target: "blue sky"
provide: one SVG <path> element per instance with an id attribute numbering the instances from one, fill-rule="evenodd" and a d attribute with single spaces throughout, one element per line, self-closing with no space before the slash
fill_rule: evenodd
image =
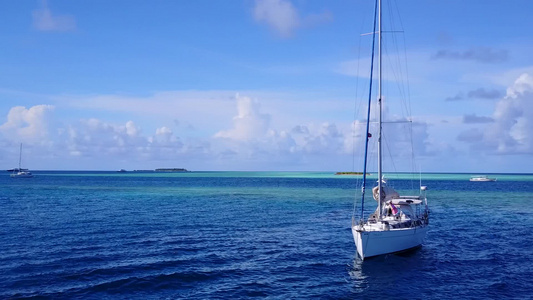
<path id="1" fill-rule="evenodd" d="M 6 169 L 17 166 L 19 144 L 24 143 L 23 166 L 32 169 L 103 170 L 181 167 L 193 170 L 349 171 L 360 168 L 352 163 L 353 152 L 360 161 L 362 120 L 365 96 L 370 37 L 360 35 L 371 30 L 372 1 L 352 0 L 324 1 L 298 0 L 94 1 L 2 1 L 0 12 L 0 167 Z M 413 121 L 413 146 L 418 160 L 417 169 L 429 172 L 532 172 L 533 165 L 533 38 L 531 34 L 533 2 L 526 0 L 502 1 L 385 1 L 386 9 L 401 17 L 385 18 L 386 28 L 404 31 L 384 36 L 399 41 L 399 48 L 386 44 L 387 59 L 396 55 L 407 62 L 404 74 Z M 407 152 L 412 146 L 399 133 L 402 125 L 386 125 L 389 155 L 394 162 L 386 171 L 410 171 Z M 385 95 L 386 117 L 389 121 L 405 120 L 397 94 Z M 386 82 L 396 86 L 397 77 L 387 77 Z"/>

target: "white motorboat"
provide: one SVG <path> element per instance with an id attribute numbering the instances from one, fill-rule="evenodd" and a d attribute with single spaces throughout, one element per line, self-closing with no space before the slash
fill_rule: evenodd
<path id="1" fill-rule="evenodd" d="M 470 181 L 475 182 L 490 182 L 498 180 L 495 178 L 490 178 L 484 175 L 477 175 L 479 176 L 474 176 L 470 178 Z"/>
<path id="2" fill-rule="evenodd" d="M 429 212 L 426 195 L 426 187 L 420 186 L 419 196 L 402 196 L 391 187 L 383 177 L 382 151 L 383 127 L 382 112 L 383 108 L 382 101 L 383 97 L 382 92 L 382 11 L 381 0 L 377 0 L 374 25 L 372 50 L 374 47 L 374 40 L 378 43 L 377 51 L 378 63 L 377 71 L 378 87 L 377 108 L 371 107 L 373 72 L 371 66 L 370 81 L 370 92 L 368 102 L 368 111 L 366 116 L 365 149 L 364 157 L 360 219 L 356 221 L 355 210 L 352 219 L 352 231 L 358 255 L 363 260 L 370 257 L 404 251 L 418 247 L 422 244 L 428 230 L 429 218 Z M 378 178 L 376 186 L 372 190 L 373 197 L 377 202 L 377 209 L 365 220 L 364 207 L 369 141 L 372 136 L 369 130 L 371 111 L 377 110 L 378 122 L 377 153 L 377 162 Z M 372 67 L 374 63 L 374 54 L 372 54 Z"/>

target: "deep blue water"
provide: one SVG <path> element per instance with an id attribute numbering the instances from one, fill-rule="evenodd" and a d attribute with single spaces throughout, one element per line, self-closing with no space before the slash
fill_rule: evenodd
<path id="1" fill-rule="evenodd" d="M 361 262 L 355 258 L 355 248 L 350 227 L 357 181 L 352 178 L 318 173 L 243 173 L 219 172 L 168 174 L 96 172 L 36 172 L 36 177 L 28 179 L 12 179 L 6 174 L 0 178 L 0 298 L 101 299 L 246 299 L 254 297 L 276 299 L 316 298 L 321 299 L 531 299 L 533 287 L 533 175 L 498 175 L 498 182 L 470 183 L 467 175 L 430 175 L 423 183 L 429 186 L 428 196 L 431 212 L 430 229 L 424 245 L 416 251 L 400 255 L 389 255 Z M 412 182 L 399 178 L 394 185 L 399 191 L 411 189 Z M 369 202 L 365 208 L 371 212 L 376 204 Z"/>

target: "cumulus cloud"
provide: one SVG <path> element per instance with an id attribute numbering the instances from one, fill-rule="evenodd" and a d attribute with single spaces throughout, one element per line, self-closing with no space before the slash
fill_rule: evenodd
<path id="1" fill-rule="evenodd" d="M 333 18 L 330 12 L 325 12 L 317 14 L 311 14 L 301 17 L 298 11 L 294 6 L 290 0 L 256 0 L 253 11 L 254 18 L 257 22 L 266 24 L 270 27 L 282 37 L 287 38 L 293 35 L 294 31 L 302 27 L 311 26 L 329 21 Z"/>
<path id="2" fill-rule="evenodd" d="M 28 109 L 22 106 L 18 106 L 11 108 L 7 116 L 7 121 L 0 126 L 0 132 L 6 137 L 13 139 L 20 138 L 25 141 L 44 142 L 50 134 L 49 129 L 51 115 L 54 109 L 54 106 L 48 105 L 37 105 Z"/>
<path id="3" fill-rule="evenodd" d="M 291 153 L 297 153 L 300 155 L 341 154 L 349 154 L 351 147 L 346 147 L 347 137 L 352 136 L 339 129 L 335 123 L 325 122 L 321 124 L 299 125 L 292 128 L 289 132 L 285 132 L 285 134 L 292 142 L 290 150 Z"/>
<path id="4" fill-rule="evenodd" d="M 81 120 L 76 124 L 70 125 L 63 137 L 65 146 L 69 151 L 69 155 L 76 156 L 117 158 L 122 159 L 128 159 L 160 160 L 171 159 L 183 154 L 187 154 L 179 137 L 176 136 L 171 129 L 165 126 L 156 129 L 154 134 L 150 135 L 143 134 L 142 129 L 136 125 L 133 121 L 129 121 L 124 124 L 113 124 L 97 119 L 91 119 Z"/>
<path id="5" fill-rule="evenodd" d="M 78 124 L 69 126 L 68 134 L 66 142 L 67 147 L 70 151 L 70 155 L 81 155 L 92 156 L 96 154 L 106 156 L 106 155 L 127 154 L 135 151 L 138 146 L 142 147 L 146 146 L 147 140 L 141 136 L 141 129 L 136 126 L 132 121 L 128 121 L 125 125 L 117 125 L 108 123 L 94 118 L 84 120 L 80 120 Z"/>
<path id="6" fill-rule="evenodd" d="M 5 117 L 4 124 L 0 124 L 0 144 L 12 146 L 22 142 L 39 155 L 28 155 L 43 163 L 46 169 L 50 166 L 69 169 L 148 168 L 171 165 L 182 167 L 200 166 L 205 169 L 298 169 L 327 170 L 340 167 L 352 161 L 354 143 L 358 150 L 364 140 L 364 122 L 354 122 L 355 134 L 349 123 L 334 123 L 326 119 L 306 120 L 298 117 L 300 106 L 289 105 L 282 108 L 284 115 L 274 113 L 283 101 L 270 98 L 263 104 L 258 98 L 236 95 L 234 99 L 233 115 L 224 112 L 224 122 L 214 118 L 206 118 L 215 123 L 210 126 L 219 130 L 206 130 L 202 125 L 198 131 L 185 130 L 189 121 L 175 118 L 159 119 L 162 124 L 148 131 L 136 119 L 118 123 L 108 120 L 91 117 L 90 109 L 86 118 L 74 121 L 64 119 L 58 122 L 52 115 L 54 107 L 49 105 L 40 105 L 28 108 L 14 106 Z M 388 130 L 390 145 L 406 145 L 394 131 Z M 192 136 L 179 136 L 176 131 L 192 133 Z M 231 111 L 226 99 L 220 105 Z M 197 131 L 209 132 L 209 136 L 199 135 Z M 226 122 L 231 125 L 220 128 Z M 420 132 L 424 133 L 425 129 L 421 128 Z"/>
<path id="7" fill-rule="evenodd" d="M 323 154 L 328 153 L 333 154 L 338 153 L 342 153 L 344 149 L 344 135 L 338 129 L 336 125 L 328 122 L 321 124 L 317 133 L 306 136 L 305 143 L 303 148 L 306 152 L 316 154 Z"/>
<path id="8" fill-rule="evenodd" d="M 72 31 L 76 29 L 76 23 L 74 17 L 70 15 L 63 15 L 53 14 L 49 8 L 46 1 L 43 1 L 40 9 L 33 11 L 33 20 L 34 26 L 37 30 L 42 31 Z"/>
<path id="9" fill-rule="evenodd" d="M 163 136 L 168 136 L 172 135 L 172 130 L 170 128 L 163 126 L 165 127 L 163 127 L 156 129 L 156 135 Z"/>
<path id="10" fill-rule="evenodd" d="M 470 136 L 478 136 L 477 132 L 471 131 L 462 133 L 458 138 L 463 141 L 471 142 L 474 149 L 496 154 L 533 154 L 533 77 L 526 73 L 518 77 L 512 86 L 507 89 L 506 96 L 499 100 L 495 107 L 495 110 L 492 117 L 493 121 L 484 128 L 481 141 L 478 144 L 479 139 L 470 139 L 464 138 Z"/>
<path id="11" fill-rule="evenodd" d="M 29 108 L 20 106 L 12 107 L 2 119 L 4 120 L 0 125 L 0 163 L 7 164 L 12 163 L 12 158 L 18 155 L 18 144 L 23 143 L 27 153 L 26 158 L 28 166 L 33 169 L 44 168 L 83 169 L 98 169 L 121 168 L 127 166 L 134 168 L 151 168 L 171 165 L 185 168 L 191 160 L 207 161 L 206 157 L 211 157 L 210 139 L 189 137 L 184 139 L 179 137 L 170 126 L 161 126 L 146 133 L 137 123 L 131 120 L 121 123 L 112 122 L 96 118 L 88 118 L 70 122 L 66 120 L 57 121 L 53 113 L 55 106 L 47 105 L 37 105 Z"/>
<path id="12" fill-rule="evenodd" d="M 183 144 L 180 139 L 180 138 L 176 136 L 170 128 L 165 126 L 156 129 L 155 135 L 148 138 L 148 142 L 159 147 L 169 148 L 173 148 L 173 150 L 177 150 L 182 148 Z"/>
<path id="13" fill-rule="evenodd" d="M 463 51 L 441 50 L 433 55 L 433 59 L 442 59 L 457 60 L 472 61 L 482 63 L 500 63 L 504 62 L 508 60 L 508 50 L 498 50 L 490 48 L 484 47 L 478 48 L 470 49 Z"/>
<path id="14" fill-rule="evenodd" d="M 305 125 L 301 124 L 294 125 L 291 129 L 275 129 L 271 122 L 271 116 L 262 112 L 260 102 L 244 96 L 236 95 L 237 114 L 233 119 L 233 128 L 220 131 L 214 135 L 214 140 L 216 151 L 221 159 L 238 160 L 240 164 L 244 161 L 253 161 L 257 163 L 271 164 L 275 163 L 279 165 L 285 163 L 292 166 L 310 160 L 312 156 L 323 154 L 346 154 L 344 147 L 345 133 L 338 129 L 335 124 L 326 122 L 320 125 L 312 124 Z"/>
<path id="15" fill-rule="evenodd" d="M 351 124 L 337 124 L 325 121 L 320 123 L 316 122 L 305 124 L 296 123 L 287 129 L 275 129 L 276 124 L 271 124 L 271 116 L 262 112 L 259 101 L 241 96 L 236 96 L 237 114 L 233 119 L 233 128 L 220 131 L 214 135 L 214 149 L 220 160 L 237 161 L 241 164 L 245 161 L 251 161 L 258 163 L 293 166 L 299 164 L 310 165 L 319 169 L 329 169 L 333 166 L 340 167 L 352 161 L 353 152 L 360 150 L 365 140 L 365 122 L 356 121 Z M 411 157 L 413 146 L 418 154 L 430 154 L 428 141 L 427 124 L 423 123 L 407 123 L 405 119 L 393 118 L 393 120 L 401 122 L 401 124 L 395 124 L 387 124 L 387 144 L 390 149 L 398 149 L 390 156 L 399 157 Z M 401 125 L 411 126 L 412 131 L 415 141 L 411 143 L 411 137 Z M 377 141 L 377 129 L 372 127 L 371 131 L 374 136 L 371 140 L 372 144 Z M 375 145 L 371 151 L 375 152 Z"/>
<path id="16" fill-rule="evenodd" d="M 498 153 L 522 153 L 533 154 L 533 81 L 533 77 L 528 74 L 522 74 L 511 87 L 507 89 L 507 95 L 497 103 L 494 114 L 495 124 L 489 130 L 486 135 L 487 142 L 496 144 Z"/>
<path id="17" fill-rule="evenodd" d="M 246 140 L 264 136 L 267 132 L 269 128 L 270 118 L 269 114 L 264 114 L 260 112 L 260 103 L 248 97 L 241 96 L 236 94 L 237 110 L 238 114 L 233 119 L 234 128 L 232 129 L 218 132 L 215 137 L 229 138 L 237 140 Z"/>
<path id="18" fill-rule="evenodd" d="M 233 129 L 219 131 L 214 137 L 227 139 L 240 142 L 241 150 L 244 143 L 249 143 L 248 150 L 259 149 L 255 146 L 261 145 L 260 149 L 266 150 L 270 149 L 274 152 L 278 152 L 294 153 L 299 152 L 314 153 L 335 152 L 340 149 L 342 149 L 344 136 L 337 128 L 335 124 L 329 123 L 324 123 L 318 126 L 296 125 L 290 130 L 276 130 L 271 127 L 271 115 L 261 112 L 261 106 L 259 102 L 248 97 L 236 95 L 237 114 L 233 119 Z M 237 149 L 233 152 L 239 152 Z"/>

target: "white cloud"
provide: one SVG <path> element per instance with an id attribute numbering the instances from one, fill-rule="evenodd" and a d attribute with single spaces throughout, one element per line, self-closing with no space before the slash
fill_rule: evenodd
<path id="1" fill-rule="evenodd" d="M 53 14 L 47 5 L 47 1 L 42 1 L 43 5 L 42 8 L 33 11 L 33 20 L 35 28 L 41 31 L 72 31 L 76 29 L 76 23 L 74 17 L 70 15 L 61 15 Z"/>
<path id="2" fill-rule="evenodd" d="M 0 142 L 4 147 L 1 151 L 0 162 L 10 164 L 18 143 L 24 143 L 29 161 L 33 160 L 30 168 L 49 168 L 60 167 L 70 169 L 86 168 L 91 169 L 108 169 L 110 165 L 114 165 L 126 163 L 133 166 L 149 164 L 158 161 L 162 162 L 177 160 L 181 157 L 197 157 L 205 154 L 209 147 L 208 143 L 192 141 L 186 147 L 179 137 L 174 134 L 170 128 L 164 126 L 156 129 L 153 134 L 144 134 L 142 129 L 131 120 L 121 124 L 112 123 L 95 118 L 84 119 L 68 124 L 56 122 L 52 113 L 54 106 L 48 105 L 39 105 L 28 108 L 17 106 L 10 109 L 5 122 L 0 125 Z"/>
<path id="3" fill-rule="evenodd" d="M 256 21 L 261 23 L 265 23 L 280 35 L 281 37 L 286 38 L 291 37 L 297 29 L 304 27 L 311 27 L 315 25 L 331 21 L 333 17 L 331 13 L 328 11 L 316 14 L 309 14 L 303 17 L 301 17 L 298 11 L 294 6 L 290 0 L 256 0 L 253 13 Z"/>
<path id="4" fill-rule="evenodd" d="M 352 161 L 353 143 L 358 150 L 364 140 L 364 125 L 358 121 L 354 123 L 356 127 L 355 137 L 349 121 L 332 122 L 326 115 L 335 115 L 336 111 L 349 109 L 341 102 L 312 100 L 312 106 L 307 100 L 303 106 L 300 99 L 286 99 L 283 95 L 263 94 L 265 99 L 239 95 L 233 97 L 233 105 L 228 105 L 228 99 L 219 95 L 202 102 L 199 95 L 190 98 L 200 101 L 185 101 L 183 106 L 170 104 L 181 100 L 170 96 L 167 102 L 157 99 L 163 105 L 164 111 L 171 118 L 157 118 L 159 111 L 153 111 L 152 120 L 143 124 L 142 115 L 130 114 L 131 120 L 120 122 L 93 117 L 72 120 L 66 119 L 54 120 L 57 116 L 50 115 L 53 107 L 49 105 L 40 105 L 29 108 L 13 107 L 7 116 L 5 124 L 0 126 L 0 143 L 11 146 L 21 142 L 20 137 L 25 133 L 28 137 L 24 143 L 28 142 L 29 150 L 34 149 L 33 157 L 40 160 L 46 168 L 58 168 L 75 169 L 86 168 L 90 169 L 151 168 L 170 165 L 195 169 L 224 169 L 228 170 L 243 169 L 327 170 L 344 169 L 344 165 Z M 100 116 L 99 111 L 115 111 L 117 103 L 95 103 L 87 100 L 82 106 L 92 104 L 92 110 L 61 106 L 61 112 L 68 108 L 72 115 Z M 188 136 L 181 125 L 197 119 L 204 120 L 197 129 Z M 153 98 L 138 99 L 139 107 L 131 102 L 125 109 L 140 109 L 149 106 Z M 223 107 L 224 112 L 205 110 L 204 103 L 211 103 L 213 108 Z M 203 107 L 204 111 L 184 120 L 180 117 Z M 217 131 L 206 130 L 203 124 L 208 124 Z M 145 124 L 156 125 L 147 129 Z M 397 137 L 394 133 L 391 144 Z M 68 102 L 57 102 L 63 106 Z M 126 100 L 119 97 L 121 103 Z"/>
<path id="5" fill-rule="evenodd" d="M 344 146 L 344 134 L 340 132 L 335 124 L 326 122 L 326 123 L 321 124 L 317 131 L 313 133 L 306 135 L 304 141 L 302 145 L 302 149 L 307 153 L 316 154 L 336 154 L 343 153 L 345 149 Z"/>
<path id="6" fill-rule="evenodd" d="M 54 107 L 50 105 L 39 105 L 26 109 L 25 107 L 19 106 L 11 108 L 7 116 L 7 121 L 0 126 L 0 132 L 4 136 L 11 139 L 19 139 L 22 141 L 45 142 L 50 133 L 49 131 L 50 119 Z"/>
<path id="7" fill-rule="evenodd" d="M 144 135 L 140 127 L 136 126 L 133 121 L 128 121 L 124 125 L 108 123 L 94 118 L 86 120 L 80 120 L 77 124 L 71 125 L 63 138 L 65 144 L 65 148 L 69 150 L 69 155 L 89 157 L 96 159 L 110 159 L 129 160 L 141 164 L 147 161 L 170 161 L 185 156 L 191 155 L 191 151 L 198 151 L 205 154 L 205 149 L 200 150 L 198 144 L 184 145 L 180 138 L 175 135 L 170 128 L 164 126 L 156 129 L 155 133 L 151 135 Z M 205 144 L 200 147 L 209 147 Z"/>
<path id="8" fill-rule="evenodd" d="M 233 169 L 243 161 L 249 160 L 251 168 L 257 168 L 251 164 L 262 162 L 269 165 L 293 165 L 305 160 L 304 155 L 317 155 L 336 148 L 344 154 L 345 127 L 349 127 L 349 122 L 340 127 L 330 122 L 328 126 L 318 125 L 328 121 L 328 116 L 333 116 L 339 111 L 344 112 L 349 104 L 339 100 L 325 101 L 321 95 L 318 100 L 306 95 L 306 105 L 302 105 L 301 98 L 290 98 L 293 95 L 251 92 L 246 92 L 246 96 L 240 96 L 231 91 L 176 91 L 174 92 L 162 92 L 143 98 L 115 95 L 109 95 L 92 97 L 64 96 L 55 99 L 57 104 L 81 112 L 86 116 L 97 115 L 103 111 L 135 118 L 135 124 L 142 124 L 145 129 L 156 124 L 160 127 L 153 127 L 154 135 L 143 135 L 139 126 L 123 125 L 125 132 L 146 138 L 147 146 L 139 145 L 132 155 L 137 151 L 143 160 L 155 158 L 155 153 L 166 152 L 161 158 L 163 159 L 172 155 L 190 156 L 195 155 L 204 159 L 203 164 L 208 164 L 219 169 Z M 119 127 L 102 120 L 109 127 L 106 136 L 116 136 L 116 140 L 126 140 L 120 133 Z M 86 126 L 81 123 L 72 125 L 70 131 L 80 135 Z M 89 146 L 82 143 L 80 147 L 75 149 L 75 153 L 90 155 Z M 221 166 L 216 163 L 225 159 L 234 159 L 229 166 Z M 179 138 L 176 130 L 192 136 Z M 328 140 L 337 141 L 337 146 L 325 145 Z M 290 128 L 298 128 L 301 134 L 294 133 Z M 91 136 L 97 133 L 96 125 L 92 132 Z M 192 125 L 196 130 L 189 130 Z M 263 99 L 261 104 L 257 98 Z M 101 139 L 109 141 L 109 137 Z M 104 153 L 110 152 L 104 149 Z"/>
<path id="9" fill-rule="evenodd" d="M 156 130 L 156 135 L 161 136 L 168 136 L 172 135 L 172 130 L 170 128 L 166 127 L 161 127 Z"/>
<path id="10" fill-rule="evenodd" d="M 265 164 L 290 166 L 301 165 L 313 166 L 319 169 L 348 168 L 344 165 L 351 163 L 354 151 L 361 154 L 365 136 L 364 132 L 366 123 L 358 121 L 348 124 L 337 124 L 330 122 L 312 122 L 305 124 L 292 123 L 291 129 L 283 128 L 274 128 L 279 123 L 271 124 L 271 116 L 262 112 L 259 101 L 241 96 L 236 96 L 236 103 L 238 110 L 237 114 L 233 119 L 233 128 L 219 132 L 214 136 L 213 149 L 220 159 L 240 164 L 247 160 Z M 389 119 L 404 124 L 387 124 L 386 138 L 388 149 L 396 149 L 389 155 L 403 162 L 407 158 L 411 158 L 411 148 L 419 155 L 435 155 L 429 142 L 428 131 L 428 125 L 422 122 L 406 123 L 404 119 L 392 115 Z M 372 124 L 370 132 L 375 136 L 369 141 L 373 144 L 377 141 L 376 126 Z M 410 135 L 405 133 L 405 126 L 412 126 L 413 144 Z M 398 168 L 402 169 L 406 167 L 404 163 L 399 163 Z M 376 149 L 375 144 L 369 151 L 375 154 Z"/>
<path id="11" fill-rule="evenodd" d="M 344 137 L 334 124 L 325 123 L 319 126 L 295 124 L 292 130 L 280 129 L 275 129 L 271 123 L 271 116 L 262 112 L 260 102 L 244 96 L 236 95 L 237 114 L 233 119 L 233 128 L 220 131 L 214 135 L 214 149 L 220 160 L 243 163 L 250 162 L 256 164 L 294 166 L 309 159 L 309 156 L 327 153 L 342 153 Z"/>
<path id="12" fill-rule="evenodd" d="M 116 125 L 105 122 L 98 119 L 93 118 L 86 120 L 80 120 L 78 124 L 74 124 L 69 127 L 67 139 L 65 140 L 66 148 L 77 155 L 92 156 L 105 155 L 128 155 L 141 147 L 145 147 L 148 141 L 140 135 L 141 129 L 136 126 L 132 121 L 128 121 L 125 125 Z"/>
<path id="13" fill-rule="evenodd" d="M 300 26 L 300 18 L 297 11 L 290 1 L 282 0 L 255 0 L 254 17 L 257 21 L 266 23 L 268 25 L 276 31 L 283 37 L 290 37 L 295 29 Z"/>
<path id="14" fill-rule="evenodd" d="M 507 95 L 497 103 L 493 117 L 495 121 L 494 125 L 489 127 L 485 135 L 486 142 L 496 146 L 497 153 L 507 154 L 512 153 L 520 153 L 533 154 L 533 77 L 528 74 L 522 74 L 515 82 L 512 86 L 507 89 Z"/>
<path id="15" fill-rule="evenodd" d="M 237 94 L 236 97 L 238 114 L 233 119 L 234 125 L 233 129 L 218 132 L 214 137 L 219 137 L 240 140 L 245 140 L 264 137 L 269 128 L 270 116 L 260 112 L 260 104 L 256 101 L 248 97 L 244 97 Z"/>
<path id="16" fill-rule="evenodd" d="M 492 154 L 533 154 L 533 77 L 526 72 L 518 77 L 512 85 L 507 90 L 506 96 L 499 100 L 496 104 L 492 118 L 493 122 L 486 125 L 482 131 L 482 138 L 479 138 L 479 129 L 472 129 L 459 135 L 459 139 L 470 143 L 474 150 Z M 478 138 L 468 140 L 464 137 L 475 135 Z"/>
<path id="17" fill-rule="evenodd" d="M 236 95 L 237 114 L 233 119 L 233 128 L 220 131 L 213 136 L 216 138 L 229 140 L 234 145 L 239 145 L 232 150 L 232 153 L 241 153 L 245 152 L 249 155 L 254 155 L 253 151 L 270 152 L 273 154 L 287 153 L 310 153 L 315 154 L 329 152 L 342 151 L 344 136 L 337 128 L 335 124 L 329 123 L 324 123 L 318 126 L 312 125 L 302 125 L 295 124 L 292 130 L 277 130 L 271 126 L 271 116 L 262 112 L 260 104 L 258 100 L 254 100 L 248 97 Z"/>
<path id="18" fill-rule="evenodd" d="M 180 152 L 182 151 L 183 143 L 181 142 L 179 137 L 175 136 L 173 132 L 170 128 L 165 126 L 156 129 L 155 135 L 148 138 L 148 141 L 151 145 L 156 147 L 171 148 L 174 150 L 172 151 Z"/>
<path id="19" fill-rule="evenodd" d="M 524 74 L 533 74 L 533 66 L 530 65 L 525 67 L 522 63 L 519 67 L 508 70 L 500 71 L 494 74 L 485 74 L 485 79 L 491 82 L 496 85 L 506 87 L 513 85 L 517 78 Z M 529 53 L 529 50 L 526 51 Z"/>

